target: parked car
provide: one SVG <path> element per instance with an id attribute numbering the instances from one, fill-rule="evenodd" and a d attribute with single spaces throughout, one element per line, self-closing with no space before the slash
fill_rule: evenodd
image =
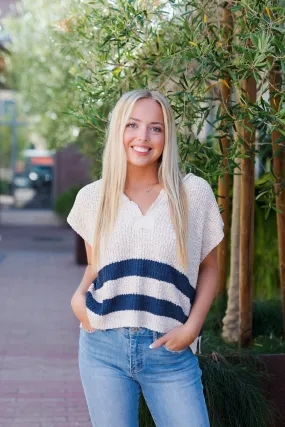
<path id="1" fill-rule="evenodd" d="M 28 174 L 28 175 L 30 182 L 31 187 L 34 188 L 39 189 L 44 187 L 45 188 L 51 187 L 53 176 L 53 170 L 52 166 L 44 165 L 34 165 L 30 167 Z"/>
<path id="2" fill-rule="evenodd" d="M 31 186 L 31 182 L 29 176 L 25 172 L 23 173 L 19 173 L 15 174 L 13 182 L 14 188 L 30 188 Z"/>

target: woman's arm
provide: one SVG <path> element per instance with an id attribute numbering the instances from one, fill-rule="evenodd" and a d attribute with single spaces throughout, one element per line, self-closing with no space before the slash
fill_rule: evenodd
<path id="1" fill-rule="evenodd" d="M 75 315 L 82 324 L 83 328 L 88 329 L 92 329 L 90 324 L 87 316 L 86 305 L 86 293 L 89 287 L 96 277 L 98 275 L 94 275 L 91 270 L 91 253 L 92 249 L 90 245 L 85 241 L 86 252 L 87 256 L 88 264 L 80 284 L 74 294 L 71 300 L 71 306 L 73 311 Z"/>
<path id="2" fill-rule="evenodd" d="M 185 324 L 174 328 L 161 337 L 154 341 L 151 348 L 155 348 L 167 342 L 168 343 L 167 347 L 175 351 L 184 349 L 197 338 L 201 330 L 206 317 L 215 296 L 217 288 L 218 278 L 217 247 L 215 247 L 206 257 L 200 265 L 195 298 L 194 302 L 190 311 L 190 314 Z"/>
<path id="3" fill-rule="evenodd" d="M 218 274 L 217 251 L 217 245 L 208 255 L 200 265 L 199 272 L 196 289 L 195 299 L 192 307 L 190 313 L 189 317 L 184 326 L 195 335 L 198 335 L 203 325 L 211 306 L 216 294 L 218 283 Z"/>

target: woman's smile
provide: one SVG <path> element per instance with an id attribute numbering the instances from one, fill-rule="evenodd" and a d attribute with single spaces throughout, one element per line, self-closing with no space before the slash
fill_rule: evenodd
<path id="1" fill-rule="evenodd" d="M 140 146 L 138 145 L 135 145 L 131 146 L 131 147 L 135 153 L 136 155 L 143 156 L 147 156 L 150 152 L 153 149 L 150 147 Z"/>

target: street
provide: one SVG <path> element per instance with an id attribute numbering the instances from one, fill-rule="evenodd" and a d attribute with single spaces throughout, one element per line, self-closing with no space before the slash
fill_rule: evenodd
<path id="1" fill-rule="evenodd" d="M 72 230 L 66 227 L 54 226 L 35 226 L 6 226 L 0 228 L 0 280 L 1 284 L 0 313 L 0 380 L 1 384 L 0 405 L 0 427 L 91 427 L 79 374 L 77 360 L 79 329 L 79 323 L 73 314 L 70 305 L 71 297 L 82 277 L 85 267 L 74 265 L 74 235 Z"/>

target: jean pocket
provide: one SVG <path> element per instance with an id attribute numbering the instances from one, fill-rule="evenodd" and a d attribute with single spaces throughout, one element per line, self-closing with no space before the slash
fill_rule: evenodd
<path id="1" fill-rule="evenodd" d="M 190 347 L 187 346 L 185 349 L 177 350 L 172 350 L 167 347 L 166 348 L 166 344 L 163 344 L 162 346 L 167 352 L 176 354 L 180 354 L 186 351 L 188 350 L 186 349 L 190 349 L 191 351 Z"/>
<path id="2" fill-rule="evenodd" d="M 94 331 L 89 331 L 83 328 L 82 329 L 89 334 L 93 334 L 98 331 L 97 330 L 96 328 Z"/>
<path id="3" fill-rule="evenodd" d="M 99 329 L 96 329 L 93 331 L 86 330 L 85 327 L 84 329 L 82 325 L 80 325 L 80 329 L 85 332 L 89 334 L 93 334 Z"/>

